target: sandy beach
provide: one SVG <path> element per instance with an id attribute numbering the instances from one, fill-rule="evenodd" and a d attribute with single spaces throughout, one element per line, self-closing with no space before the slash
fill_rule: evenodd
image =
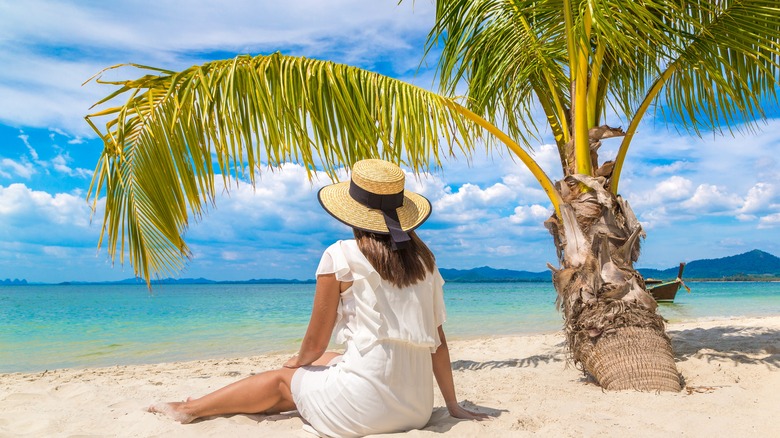
<path id="1" fill-rule="evenodd" d="M 562 333 L 456 340 L 450 342 L 455 380 L 461 402 L 473 409 L 494 415 L 493 420 L 482 422 L 457 421 L 448 416 L 437 390 L 433 415 L 425 429 L 394 435 L 414 437 L 444 434 L 454 437 L 497 437 L 548 436 L 568 437 L 609 436 L 634 437 L 667 435 L 694 437 L 730 436 L 737 437 L 776 435 L 780 401 L 780 317 L 707 320 L 669 325 L 678 365 L 687 386 L 679 393 L 605 392 L 585 379 L 582 373 L 567 363 Z M 27 374 L 23 373 L 0 374 L 0 437 L 257 437 L 310 437 L 296 413 L 270 416 L 246 415 L 211 418 L 183 426 L 165 417 L 143 411 L 151 402 L 176 400 L 201 395 L 253 373 L 281 365 L 289 354 L 240 358 L 87 369 L 66 369 Z"/>

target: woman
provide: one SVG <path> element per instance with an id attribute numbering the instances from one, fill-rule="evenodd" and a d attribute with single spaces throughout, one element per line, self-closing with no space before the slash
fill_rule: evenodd
<path id="1" fill-rule="evenodd" d="M 433 373 L 451 415 L 457 418 L 482 420 L 487 415 L 471 412 L 459 406 L 455 393 L 448 348 L 441 325 L 446 317 L 442 292 L 443 282 L 431 252 L 413 231 L 427 219 L 431 210 L 430 202 L 421 195 L 404 190 L 404 173 L 397 165 L 381 160 L 363 160 L 353 165 L 351 181 L 323 187 L 319 193 L 319 201 L 328 213 L 354 229 L 355 240 L 338 241 L 326 250 L 318 267 L 315 295 L 311 319 L 298 354 L 289 359 L 282 368 L 246 378 L 198 399 L 151 406 L 150 412 L 163 412 L 184 423 L 206 416 L 240 413 L 274 413 L 298 409 L 301 415 L 318 433 L 329 436 L 354 436 L 401 431 L 424 427 L 431 417 L 433 403 Z M 343 355 L 325 351 L 335 330 L 336 342 L 347 344 Z"/>

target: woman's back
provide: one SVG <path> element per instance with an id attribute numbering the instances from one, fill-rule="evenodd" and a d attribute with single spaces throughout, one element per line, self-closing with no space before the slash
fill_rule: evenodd
<path id="1" fill-rule="evenodd" d="M 373 342 L 387 339 L 408 342 L 415 345 L 429 348 L 432 354 L 440 344 L 437 328 L 447 319 L 443 299 L 443 280 L 436 267 L 417 283 L 403 287 L 399 287 L 382 278 L 359 249 L 355 240 L 337 241 L 325 251 L 317 271 L 317 275 L 334 273 L 338 281 L 353 282 L 351 287 L 342 293 L 339 308 L 339 316 L 334 332 L 336 343 L 344 344 L 352 338 L 359 349 L 369 348 Z"/>

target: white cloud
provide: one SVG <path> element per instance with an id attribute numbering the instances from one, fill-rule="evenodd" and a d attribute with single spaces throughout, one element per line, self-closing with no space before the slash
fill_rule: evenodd
<path id="1" fill-rule="evenodd" d="M 703 184 L 698 186 L 692 197 L 688 200 L 682 203 L 682 206 L 694 212 L 707 213 L 729 213 L 740 206 L 743 202 L 740 197 L 726 192 L 724 188 L 709 184 Z"/>
<path id="2" fill-rule="evenodd" d="M 683 199 L 690 195 L 692 187 L 692 182 L 684 177 L 674 176 L 659 183 L 653 194 L 657 196 L 660 202 L 668 200 L 678 200 Z"/>
<path id="3" fill-rule="evenodd" d="M 240 260 L 241 258 L 241 253 L 236 251 L 222 251 L 221 255 L 221 259 L 227 261 L 233 261 Z"/>
<path id="4" fill-rule="evenodd" d="M 514 193 L 505 184 L 497 183 L 483 189 L 476 185 L 467 183 L 459 186 L 454 193 L 449 189 L 445 190 L 437 199 L 430 199 L 434 210 L 435 220 L 451 223 L 462 223 L 485 220 L 496 216 L 498 211 L 509 207 L 516 197 Z"/>
<path id="5" fill-rule="evenodd" d="M 773 184 L 759 183 L 749 189 L 744 197 L 729 192 L 727 188 L 708 184 L 699 185 L 691 195 L 691 182 L 678 176 L 660 183 L 655 191 L 645 194 L 644 198 L 636 196 L 632 199 L 639 199 L 637 211 L 641 222 L 646 230 L 672 225 L 679 225 L 684 222 L 695 220 L 707 220 L 708 217 L 733 216 L 739 221 L 754 224 L 758 227 L 766 227 L 772 224 L 772 217 L 780 208 L 777 192 Z"/>
<path id="6" fill-rule="evenodd" d="M 48 129 L 52 132 L 50 134 L 50 138 L 53 142 L 55 139 L 55 134 L 67 138 L 67 144 L 71 145 L 75 145 L 84 144 L 85 140 L 80 136 L 75 136 L 75 137 L 61 129 L 56 127 L 51 127 Z"/>
<path id="7" fill-rule="evenodd" d="M 760 218 L 758 228 L 761 229 L 772 228 L 780 226 L 780 213 L 774 213 Z"/>
<path id="8" fill-rule="evenodd" d="M 52 164 L 55 170 L 61 173 L 69 174 L 73 171 L 68 165 L 67 167 L 67 162 L 66 158 L 62 155 L 58 155 L 52 160 Z"/>
<path id="9" fill-rule="evenodd" d="M 38 173 L 37 168 L 41 168 L 44 172 L 48 172 L 48 169 L 52 169 L 59 174 L 86 179 L 92 176 L 92 171 L 84 168 L 73 168 L 68 165 L 73 161 L 67 153 L 63 153 L 55 156 L 50 160 L 36 160 L 34 164 L 30 162 L 24 157 L 17 161 L 7 158 L 0 159 L 0 176 L 11 179 L 17 177 L 28 180 Z"/>
<path id="10" fill-rule="evenodd" d="M 436 207 L 443 209 L 465 209 L 474 206 L 482 206 L 501 205 L 515 198 L 513 193 L 505 184 L 498 183 L 484 189 L 472 184 L 464 184 L 454 193 L 447 194 L 437 201 Z"/>
<path id="11" fill-rule="evenodd" d="M 495 248 L 487 248 L 487 252 L 496 254 L 502 256 L 511 256 L 519 253 L 518 248 L 514 246 L 503 245 Z"/>
<path id="12" fill-rule="evenodd" d="M 636 137 L 628 156 L 620 186 L 622 194 L 629 200 L 646 229 L 668 230 L 683 223 L 693 223 L 721 216 L 731 216 L 750 226 L 758 226 L 762 217 L 777 212 L 780 207 L 776 188 L 780 182 L 780 173 L 776 171 L 778 147 L 780 143 L 780 120 L 774 118 L 760 133 L 738 133 L 734 136 L 709 136 L 701 139 L 680 135 L 665 135 L 662 127 L 653 128 Z M 668 171 L 673 173 L 671 178 L 666 176 Z M 666 177 L 661 182 L 657 177 Z"/>
<path id="13" fill-rule="evenodd" d="M 550 217 L 553 213 L 552 209 L 538 205 L 532 205 L 530 206 L 519 206 L 515 208 L 513 215 L 509 217 L 509 221 L 513 224 L 521 224 L 538 226 Z"/>
<path id="14" fill-rule="evenodd" d="M 746 214 L 756 214 L 767 211 L 768 209 L 779 207 L 775 204 L 778 200 L 778 194 L 774 185 L 767 183 L 757 183 L 756 185 L 750 188 L 742 206 L 738 211 L 739 213 Z"/>
<path id="15" fill-rule="evenodd" d="M 296 234 L 305 234 L 311 231 L 319 231 L 322 223 L 330 223 L 316 200 L 316 192 L 318 188 L 330 182 L 326 175 L 318 173 L 313 181 L 309 181 L 305 170 L 301 165 L 287 163 L 279 170 L 267 170 L 258 175 L 257 184 L 254 188 L 249 183 L 240 183 L 237 187 L 233 179 L 229 190 L 225 191 L 221 178 L 217 180 L 217 192 L 222 193 L 216 200 L 216 208 L 211 211 L 202 219 L 201 223 L 193 225 L 188 232 L 188 237 L 198 241 L 225 242 L 248 241 L 265 238 L 281 232 Z M 282 241 L 276 243 L 277 246 L 286 244 Z"/>
<path id="16" fill-rule="evenodd" d="M 0 186 L 0 278 L 25 278 L 29 281 L 40 281 L 57 282 L 71 280 L 85 280 L 116 279 L 125 278 L 132 275 L 119 269 L 111 269 L 105 255 L 99 255 L 97 246 L 103 202 L 98 203 L 96 223 L 90 223 L 91 210 L 80 192 L 52 194 L 30 188 L 23 184 L 15 183 L 7 186 Z"/>
<path id="17" fill-rule="evenodd" d="M 528 193 L 529 189 L 541 191 L 539 183 L 533 175 L 520 160 L 507 152 L 507 157 L 503 160 L 499 169 L 495 169 L 503 175 L 502 181 L 508 186 L 523 193 Z M 559 153 L 556 146 L 551 144 L 544 144 L 534 149 L 530 154 L 536 163 L 540 166 L 550 179 L 554 181 L 561 178 L 562 172 Z M 542 196 L 546 197 L 542 191 Z"/>
<path id="18" fill-rule="evenodd" d="M 338 45 L 326 38 L 335 35 L 344 36 L 364 45 L 379 47 L 402 47 L 406 44 L 399 36 L 401 30 L 427 30 L 431 24 L 433 7 L 429 2 L 415 2 L 398 6 L 393 2 L 367 2 L 355 0 L 334 0 L 327 2 L 315 0 L 300 0 L 293 2 L 235 0 L 228 3 L 215 3 L 203 0 L 188 1 L 186 13 L 176 4 L 149 0 L 135 1 L 116 1 L 107 6 L 101 3 L 84 4 L 84 2 L 27 0 L 23 6 L 12 7 L 8 5 L 2 9 L 4 30 L 0 35 L 0 41 L 23 37 L 37 42 L 54 44 L 64 37 L 67 43 L 90 47 L 113 47 L 119 51 L 140 50 L 176 52 L 230 47 L 236 49 L 262 45 Z M 147 14 L 150 9 L 156 12 L 152 15 Z M 375 27 L 383 23 L 385 28 Z"/>
<path id="19" fill-rule="evenodd" d="M 449 189 L 443 178 L 442 172 L 431 174 L 432 173 L 419 174 L 415 174 L 407 169 L 404 169 L 405 175 L 405 188 L 420 194 L 430 199 L 440 198 L 445 193 L 447 193 Z M 347 180 L 348 176 L 345 171 L 340 177 L 340 180 Z"/>
<path id="20" fill-rule="evenodd" d="M 632 206 L 637 209 L 652 208 L 673 201 L 679 201 L 688 198 L 691 194 L 693 187 L 692 181 L 679 176 L 673 176 L 657 183 L 657 185 L 640 193 L 630 194 L 628 198 Z"/>
<path id="21" fill-rule="evenodd" d="M 15 176 L 25 179 L 30 179 L 36 172 L 36 170 L 32 163 L 25 160 L 24 159 L 18 162 L 14 160 L 6 158 L 3 158 L 0 162 L 0 176 L 11 178 Z"/>
<path id="22" fill-rule="evenodd" d="M 201 0 L 188 2 L 185 14 L 179 4 L 149 0 L 135 1 L 94 2 L 26 0 L 25 2 L 0 2 L 0 63 L 6 67 L 0 73 L 0 121 L 13 125 L 44 127 L 52 126 L 73 135 L 93 137 L 93 133 L 83 119 L 90 106 L 114 89 L 93 83 L 82 86 L 83 82 L 106 67 L 121 63 L 134 63 L 179 69 L 204 62 L 218 52 L 221 59 L 244 53 L 269 53 L 280 49 L 289 54 L 317 57 L 374 68 L 378 63 L 401 74 L 416 70 L 422 51 L 421 42 L 433 22 L 433 5 L 429 2 L 367 2 L 362 0 L 306 1 L 287 2 L 246 0 L 223 3 Z M 136 72 L 105 72 L 104 78 L 118 79 Z"/>
<path id="23" fill-rule="evenodd" d="M 50 175 L 52 172 L 58 176 L 68 176 L 83 179 L 91 177 L 92 171 L 84 168 L 71 166 L 75 161 L 71 156 L 69 151 L 65 151 L 56 142 L 56 135 L 61 135 L 69 139 L 70 136 L 58 129 L 49 129 L 48 141 L 34 144 L 29 135 L 22 131 L 17 136 L 21 141 L 26 151 L 18 160 L 7 158 L 0 159 L 0 177 L 11 179 L 15 177 L 29 180 L 36 174 Z M 43 159 L 41 155 L 47 156 L 52 158 Z M 13 145 L 9 145 L 8 149 L 12 149 Z M 40 148 L 42 153 L 37 152 Z"/>
<path id="24" fill-rule="evenodd" d="M 20 183 L 14 183 L 6 187 L 0 186 L 0 221 L 2 225 L 0 231 L 5 239 L 29 239 L 40 242 L 46 239 L 78 238 L 79 234 L 90 227 L 91 210 L 81 193 L 58 193 L 53 195 L 43 191 L 33 190 Z"/>
<path id="25" fill-rule="evenodd" d="M 59 259 L 64 259 L 70 256 L 73 252 L 73 248 L 68 247 L 56 246 L 42 246 L 42 252 L 46 255 Z"/>
<path id="26" fill-rule="evenodd" d="M 720 239 L 717 243 L 724 246 L 731 247 L 741 247 L 745 245 L 745 243 L 744 239 L 737 237 L 733 237 L 735 238 L 730 238 Z"/>
<path id="27" fill-rule="evenodd" d="M 107 94 L 104 88 L 102 92 L 95 86 L 81 87 L 82 83 L 101 68 L 98 64 L 80 60 L 64 61 L 54 57 L 38 55 L 27 51 L 20 47 L 5 47 L 0 44 L 0 62 L 10 67 L 0 71 L 0 98 L 4 103 L 0 108 L 0 121 L 13 125 L 40 127 L 58 126 L 66 130 L 85 135 L 93 135 L 92 131 L 83 119 L 89 108 L 103 94 Z"/>
<path id="28" fill-rule="evenodd" d="M 650 169 L 649 175 L 654 176 L 659 176 L 673 174 L 677 174 L 681 172 L 685 171 L 691 168 L 691 164 L 686 161 L 676 161 L 670 164 L 666 165 L 656 166 Z"/>
<path id="29" fill-rule="evenodd" d="M 29 141 L 29 136 L 23 133 L 22 133 L 17 137 L 22 140 L 25 145 L 28 149 L 31 156 L 33 160 L 38 160 L 38 154 L 36 150 L 32 147 Z"/>
<path id="30" fill-rule="evenodd" d="M 51 161 L 52 168 L 59 173 L 75 177 L 84 178 L 88 178 L 92 176 L 92 171 L 84 168 L 71 168 L 69 164 L 73 161 L 70 157 L 68 153 L 63 153 L 54 157 Z"/>

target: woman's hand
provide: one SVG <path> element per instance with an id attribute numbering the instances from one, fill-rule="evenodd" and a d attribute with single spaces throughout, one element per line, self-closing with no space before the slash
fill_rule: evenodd
<path id="1" fill-rule="evenodd" d="M 300 359 L 299 358 L 298 354 L 294 355 L 284 363 L 283 368 L 288 368 L 295 369 L 300 367 L 298 359 Z"/>
<path id="2" fill-rule="evenodd" d="M 451 405 L 447 405 L 448 410 L 451 416 L 455 418 L 480 421 L 485 420 L 489 418 L 488 414 L 473 412 L 466 409 L 456 403 Z"/>
<path id="3" fill-rule="evenodd" d="M 472 412 L 462 407 L 458 404 L 455 392 L 451 363 L 446 338 L 443 329 L 439 325 L 438 332 L 441 343 L 436 352 L 432 354 L 432 364 L 433 372 L 444 399 L 450 415 L 456 418 L 481 421 L 490 417 L 486 414 Z"/>

